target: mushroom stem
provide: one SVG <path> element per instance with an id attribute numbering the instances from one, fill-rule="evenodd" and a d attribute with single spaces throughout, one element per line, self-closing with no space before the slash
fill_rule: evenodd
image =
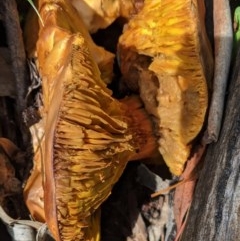
<path id="1" fill-rule="evenodd" d="M 141 159 L 154 157 L 159 154 L 158 152 L 157 139 L 154 133 L 154 127 L 153 123 L 150 118 L 150 117 L 144 108 L 143 104 L 139 97 L 135 96 L 131 96 L 123 99 L 121 101 L 124 105 L 126 109 L 126 115 L 129 120 L 129 129 L 133 136 L 133 141 L 132 145 L 134 146 L 135 152 L 131 155 L 130 160 L 134 161 L 135 160 L 141 160 Z"/>
<path id="2" fill-rule="evenodd" d="M 213 3 L 214 30 L 215 56 L 214 78 L 213 81 L 213 91 L 212 98 L 209 111 L 207 132 L 205 138 L 206 143 L 217 142 L 220 131 L 223 113 L 225 94 L 229 72 L 230 65 L 233 40 L 232 24 L 231 17 L 231 13 L 229 3 L 229 1 L 225 0 L 214 0 Z"/>

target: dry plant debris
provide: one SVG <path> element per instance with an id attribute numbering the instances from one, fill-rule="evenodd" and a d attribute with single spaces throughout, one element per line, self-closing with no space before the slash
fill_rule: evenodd
<path id="1" fill-rule="evenodd" d="M 190 207 L 191 203 L 193 199 L 193 195 L 198 176 L 200 170 L 198 170 L 199 164 L 202 159 L 206 146 L 205 144 L 202 145 L 197 147 L 194 154 L 188 161 L 186 165 L 186 167 L 183 173 L 180 178 L 183 180 L 182 184 L 177 186 L 174 195 L 174 215 L 177 228 L 177 236 L 180 236 L 183 230 L 182 225 L 183 227 L 187 219 L 187 213 Z"/>
<path id="2" fill-rule="evenodd" d="M 0 138 L 0 205 L 2 204 L 5 197 L 9 195 L 15 195 L 19 193 L 21 193 L 22 189 L 21 188 L 21 184 L 20 180 L 17 179 L 15 175 L 15 170 L 11 162 L 12 160 L 10 159 L 16 159 L 17 155 L 21 152 L 11 141 L 5 138 Z"/>

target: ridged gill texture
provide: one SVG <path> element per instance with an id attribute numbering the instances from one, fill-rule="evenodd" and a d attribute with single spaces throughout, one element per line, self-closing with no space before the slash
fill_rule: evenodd
<path id="1" fill-rule="evenodd" d="M 204 121 L 208 103 L 208 91 L 207 80 L 210 80 L 212 76 L 212 56 L 205 30 L 204 21 L 204 8 L 203 1 L 191 0 L 169 1 L 171 0 L 145 0 L 144 7 L 125 27 L 124 32 L 119 41 L 118 52 L 121 68 L 124 78 L 131 82 L 130 76 L 137 59 L 139 66 L 136 72 L 140 77 L 137 84 L 142 98 L 145 103 L 147 109 L 151 110 L 151 114 L 158 118 L 158 122 L 160 135 L 159 142 L 159 150 L 163 157 L 171 172 L 176 175 L 180 175 L 184 169 L 184 165 L 190 155 L 191 143 L 201 129 Z M 140 58 L 145 58 L 145 67 L 139 62 Z M 149 93 L 156 95 L 149 98 Z"/>
<path id="2" fill-rule="evenodd" d="M 122 116 L 125 116 L 120 104 L 112 99 L 106 89 L 99 85 L 100 79 L 93 63 L 89 56 L 89 52 L 83 39 L 79 34 L 68 39 L 66 43 L 66 50 L 69 54 L 68 58 L 70 60 L 61 72 L 56 86 L 53 92 L 53 98 L 50 102 L 46 125 L 46 144 L 45 167 L 46 178 L 44 186 L 45 190 L 45 211 L 47 220 L 56 219 L 59 235 L 62 240 L 92 240 L 86 236 L 86 229 L 92 228 L 89 223 L 89 218 L 110 193 L 113 185 L 118 179 L 122 173 L 131 153 L 135 150 L 129 143 L 132 137 L 127 131 L 128 125 Z M 52 209 L 56 208 L 56 216 L 49 211 L 49 203 L 52 202 Z M 89 233 L 93 235 L 95 231 Z M 59 99 L 58 103 L 54 100 Z"/>
<path id="3" fill-rule="evenodd" d="M 127 163 L 131 159 L 145 158 L 156 148 L 155 139 L 152 135 L 151 123 L 143 110 L 139 100 L 135 98 L 120 102 L 111 97 L 111 92 L 103 81 L 91 48 L 91 41 L 83 25 L 76 27 L 79 21 L 72 16 L 79 17 L 68 1 L 52 1 L 40 1 L 38 7 L 45 26 L 40 25 L 36 51 L 39 72 L 42 79 L 43 102 L 42 121 L 44 132 L 41 138 L 41 144 L 39 150 L 43 155 L 36 153 L 36 164 L 27 186 L 25 197 L 34 196 L 39 187 L 39 176 L 43 178 L 44 201 L 45 216 L 41 213 L 42 202 L 37 203 L 32 200 L 28 201 L 31 213 L 37 217 L 45 218 L 51 232 L 57 241 L 100 241 L 100 212 L 99 208 L 103 201 L 110 195 L 112 187 L 120 177 Z M 43 173 L 40 173 L 39 162 L 43 164 Z"/>

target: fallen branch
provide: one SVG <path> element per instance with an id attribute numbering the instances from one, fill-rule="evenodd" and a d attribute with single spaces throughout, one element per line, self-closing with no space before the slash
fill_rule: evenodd
<path id="1" fill-rule="evenodd" d="M 225 95 L 230 66 L 232 49 L 233 39 L 232 25 L 231 14 L 230 10 L 229 1 L 223 0 L 213 0 L 213 7 L 214 29 L 215 58 L 215 64 L 213 84 L 213 91 L 208 120 L 208 124 L 207 131 L 205 137 L 206 143 L 217 142 L 221 126 L 224 105 Z"/>

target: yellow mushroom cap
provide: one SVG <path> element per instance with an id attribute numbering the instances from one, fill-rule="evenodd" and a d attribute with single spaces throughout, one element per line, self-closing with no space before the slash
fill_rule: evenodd
<path id="1" fill-rule="evenodd" d="M 140 56 L 147 56 L 150 60 L 147 70 L 158 79 L 158 83 L 154 86 L 159 90 L 154 92 L 156 103 L 155 110 L 151 110 L 152 114 L 158 118 L 158 122 L 160 135 L 159 142 L 159 150 L 163 157 L 171 172 L 176 175 L 180 175 L 183 171 L 184 165 L 190 155 L 191 143 L 201 129 L 204 121 L 208 103 L 208 93 L 207 80 L 210 80 L 212 76 L 212 57 L 204 26 L 204 7 L 202 1 L 183 0 L 177 1 L 163 0 L 159 1 L 155 0 L 146 0 L 143 9 L 126 26 L 123 34 L 119 40 L 118 53 L 120 61 L 120 65 L 123 75 L 126 76 L 130 74 L 137 58 L 136 53 Z M 138 82 L 140 94 L 149 110 L 153 102 L 149 103 L 147 98 L 142 91 L 145 91 L 148 95 L 150 91 L 146 91 L 147 86 L 152 86 L 152 82 L 153 78 L 146 78 L 142 75 L 146 69 L 137 68 L 140 78 Z M 144 88 L 140 87 L 144 84 Z"/>

